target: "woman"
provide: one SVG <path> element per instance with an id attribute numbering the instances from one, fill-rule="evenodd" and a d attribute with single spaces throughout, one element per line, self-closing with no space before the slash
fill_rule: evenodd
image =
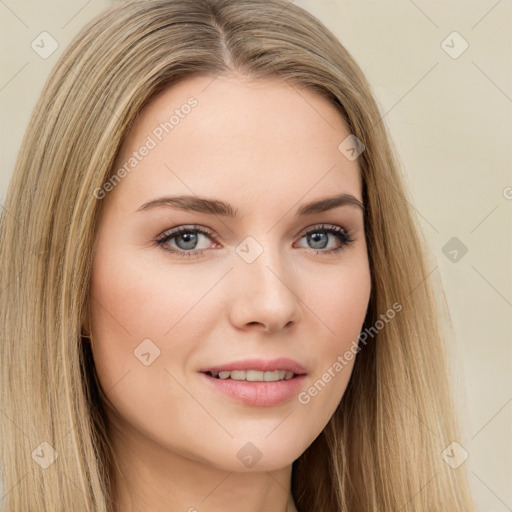
<path id="1" fill-rule="evenodd" d="M 458 439 L 440 326 L 422 237 L 410 208 L 397 160 L 368 83 L 349 53 L 321 23 L 298 6 L 279 0 L 238 1 L 148 0 L 117 4 L 87 25 L 61 57 L 35 109 L 17 161 L 1 222 L 1 345 L 3 510 L 128 511 L 220 510 L 325 512 L 474 510 L 463 467 L 448 465 L 442 453 Z"/>

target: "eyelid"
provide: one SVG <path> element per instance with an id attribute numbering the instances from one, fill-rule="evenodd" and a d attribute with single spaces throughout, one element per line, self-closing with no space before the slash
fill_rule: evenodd
<path id="1" fill-rule="evenodd" d="M 348 229 L 341 225 L 334 224 L 328 223 L 323 223 L 319 222 L 321 223 L 315 223 L 308 226 L 300 231 L 299 232 L 296 236 L 301 237 L 301 238 L 306 235 L 306 234 L 312 230 L 316 229 L 319 230 L 337 229 L 341 228 L 343 230 L 347 233 L 349 233 Z"/>
<path id="2" fill-rule="evenodd" d="M 158 238 L 163 238 L 170 235 L 175 234 L 179 234 L 180 232 L 188 230 L 193 231 L 197 231 L 206 234 L 210 236 L 217 236 L 215 232 L 211 229 L 207 227 L 199 225 L 187 224 L 184 224 L 171 228 L 163 232 Z"/>
<path id="3" fill-rule="evenodd" d="M 183 224 L 169 229 L 159 235 L 156 239 L 162 239 L 174 234 L 179 234 L 183 231 L 187 230 L 200 232 L 209 235 L 207 236 L 218 238 L 217 232 L 205 226 L 192 224 Z M 343 226 L 329 223 L 314 223 L 300 230 L 293 238 L 299 237 L 302 238 L 310 231 L 314 229 L 333 229 L 342 228 L 348 235 L 352 234 L 350 230 Z"/>

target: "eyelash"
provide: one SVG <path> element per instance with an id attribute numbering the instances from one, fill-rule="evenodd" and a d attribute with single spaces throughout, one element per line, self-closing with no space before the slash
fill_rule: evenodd
<path id="1" fill-rule="evenodd" d="M 202 256 L 205 249 L 189 251 L 185 251 L 173 249 L 169 249 L 166 245 L 167 242 L 183 233 L 200 233 L 210 237 L 214 235 L 213 231 L 197 226 L 190 227 L 179 227 L 163 235 L 155 241 L 164 250 L 182 257 Z M 302 234 L 301 239 L 311 233 L 329 233 L 334 235 L 341 243 L 339 247 L 327 250 L 308 249 L 318 254 L 327 254 L 331 255 L 344 250 L 355 241 L 350 232 L 344 228 L 336 226 L 325 226 L 323 224 L 307 231 Z"/>

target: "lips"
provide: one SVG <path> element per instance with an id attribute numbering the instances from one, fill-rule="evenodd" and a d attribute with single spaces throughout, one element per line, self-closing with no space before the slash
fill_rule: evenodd
<path id="1" fill-rule="evenodd" d="M 246 359 L 204 368 L 200 370 L 203 382 L 212 389 L 235 401 L 246 405 L 264 407 L 276 406 L 290 401 L 299 393 L 306 378 L 306 371 L 305 367 L 293 359 L 283 357 L 270 360 L 256 359 Z M 254 380 L 248 376 L 254 377 L 255 373 L 273 372 L 286 373 L 288 379 L 268 381 L 262 381 L 260 375 Z M 247 373 L 248 380 L 239 380 L 240 375 L 236 375 L 235 379 L 227 378 L 226 372 L 240 372 Z M 223 378 L 218 378 L 220 373 Z"/>
<path id="2" fill-rule="evenodd" d="M 256 359 L 246 359 L 204 368 L 201 369 L 200 372 L 212 375 L 216 375 L 223 371 L 235 371 L 250 370 L 263 371 L 261 372 L 283 370 L 289 372 L 293 372 L 294 376 L 306 374 L 306 368 L 295 360 L 288 358 L 282 357 L 270 360 Z"/>

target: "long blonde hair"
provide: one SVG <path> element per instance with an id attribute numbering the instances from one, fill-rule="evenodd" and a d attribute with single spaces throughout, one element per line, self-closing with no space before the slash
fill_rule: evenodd
<path id="1" fill-rule="evenodd" d="M 373 327 L 392 304 L 399 303 L 403 308 L 387 325 L 369 338 L 358 354 L 349 384 L 339 406 L 322 433 L 293 464 L 292 493 L 300 512 L 474 511 L 464 466 L 452 470 L 440 453 L 459 438 L 439 309 L 430 280 L 426 245 L 411 207 L 400 165 L 370 87 L 357 64 L 339 41 L 311 14 L 285 0 L 134 0 L 115 5 L 90 22 L 72 42 L 56 65 L 33 112 L 16 163 L 0 225 L 1 433 L 2 511 L 113 511 L 114 455 L 106 434 L 103 399 L 110 392 L 99 388 L 89 344 L 83 342 L 81 330 L 89 303 L 89 278 L 102 202 L 93 195 L 112 176 L 114 159 L 138 112 L 164 89 L 192 74 L 216 76 L 231 70 L 253 78 L 277 76 L 327 96 L 365 148 L 358 159 L 362 178 L 366 235 L 373 287 L 364 327 Z"/>

